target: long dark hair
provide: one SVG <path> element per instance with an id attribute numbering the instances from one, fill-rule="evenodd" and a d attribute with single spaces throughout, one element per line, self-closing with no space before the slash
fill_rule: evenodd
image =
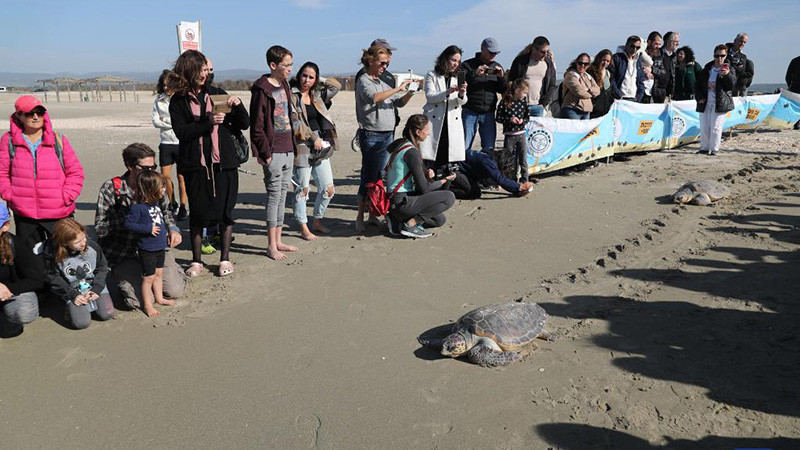
<path id="1" fill-rule="evenodd" d="M 419 148 L 419 142 L 416 133 L 423 130 L 429 122 L 429 118 L 423 114 L 415 114 L 410 116 L 407 120 L 402 133 L 403 137 L 412 143 L 415 147 Z"/>
<path id="2" fill-rule="evenodd" d="M 580 54 L 570 63 L 570 65 L 567 70 L 567 72 L 572 70 L 573 71 L 577 71 L 577 63 L 581 58 L 585 57 L 591 60 L 591 56 L 587 53 L 584 52 Z"/>
<path id="3" fill-rule="evenodd" d="M 436 59 L 435 61 L 434 72 L 442 76 L 447 74 L 447 67 L 449 60 L 453 55 L 458 54 L 460 55 L 463 54 L 463 50 L 459 47 L 455 45 L 450 45 L 444 49 Z"/>
<path id="4" fill-rule="evenodd" d="M 0 264 L 7 265 L 13 265 L 14 257 L 10 242 L 10 236 L 9 232 L 4 232 L 0 237 Z"/>
<path id="5" fill-rule="evenodd" d="M 179 76 L 169 69 L 164 69 L 159 77 L 156 87 L 155 92 L 158 95 L 163 94 L 168 91 L 172 92 L 170 86 L 175 84 L 181 80 L 177 80 L 178 77 Z"/>
<path id="6" fill-rule="evenodd" d="M 312 68 L 315 72 L 315 79 L 314 84 L 310 87 L 309 92 L 313 92 L 317 86 L 319 82 L 319 69 L 318 65 L 313 62 L 309 61 L 303 64 L 297 72 L 294 78 L 291 80 L 290 85 L 299 89 L 302 74 L 306 68 Z"/>
<path id="7" fill-rule="evenodd" d="M 591 64 L 587 69 L 587 71 L 594 79 L 598 86 L 602 88 L 603 84 L 602 75 L 600 68 L 600 63 L 602 59 L 606 56 L 614 57 L 610 49 L 604 49 L 597 53 L 593 60 Z"/>
<path id="8" fill-rule="evenodd" d="M 167 87 L 175 93 L 183 95 L 187 94 L 189 91 L 198 89 L 202 87 L 198 81 L 202 72 L 203 66 L 207 64 L 207 59 L 201 52 L 193 50 L 188 50 L 179 56 L 175 63 L 173 71 L 178 77 L 171 79 Z"/>
<path id="9" fill-rule="evenodd" d="M 685 46 L 680 48 L 675 52 L 684 52 L 685 57 L 684 62 L 688 64 L 695 61 L 695 54 L 692 48 L 688 46 Z"/>

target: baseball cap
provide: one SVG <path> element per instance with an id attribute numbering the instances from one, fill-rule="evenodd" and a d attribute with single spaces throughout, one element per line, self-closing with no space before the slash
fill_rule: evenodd
<path id="1" fill-rule="evenodd" d="M 383 38 L 379 38 L 372 41 L 371 46 L 379 46 L 391 51 L 395 51 L 398 49 L 393 47 L 392 47 L 387 40 Z"/>
<path id="2" fill-rule="evenodd" d="M 489 52 L 497 54 L 501 52 L 498 44 L 496 39 L 492 37 L 488 37 L 483 40 L 481 44 L 481 48 L 486 48 Z"/>
<path id="3" fill-rule="evenodd" d="M 8 208 L 6 203 L 2 202 L 1 204 L 0 202 L 0 227 L 1 227 L 6 224 L 10 220 L 10 216 Z"/>
<path id="4" fill-rule="evenodd" d="M 15 111 L 20 112 L 27 113 L 32 111 L 35 107 L 40 107 L 46 110 L 39 99 L 33 96 L 25 95 L 18 98 L 15 103 Z"/>

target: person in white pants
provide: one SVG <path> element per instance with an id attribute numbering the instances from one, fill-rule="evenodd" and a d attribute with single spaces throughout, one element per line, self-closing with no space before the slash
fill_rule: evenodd
<path id="1" fill-rule="evenodd" d="M 700 122 L 701 147 L 698 153 L 702 154 L 717 155 L 719 150 L 722 132 L 726 116 L 729 111 L 733 110 L 734 106 L 732 91 L 736 81 L 736 76 L 725 61 L 727 54 L 727 47 L 718 44 L 714 51 L 714 60 L 708 63 L 698 77 L 695 87 L 695 96 L 697 103 L 697 112 L 701 113 L 699 118 Z"/>

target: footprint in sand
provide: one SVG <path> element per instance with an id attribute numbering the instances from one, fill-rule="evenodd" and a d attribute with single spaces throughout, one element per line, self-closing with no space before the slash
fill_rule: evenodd
<path id="1" fill-rule="evenodd" d="M 315 448 L 319 442 L 320 432 L 322 425 L 320 417 L 315 414 L 307 414 L 303 413 L 295 417 L 295 428 L 300 438 L 304 439 L 308 446 L 307 448 Z"/>
<path id="2" fill-rule="evenodd" d="M 445 422 L 446 423 L 437 423 L 415 424 L 413 427 L 414 430 L 421 430 L 428 433 L 432 437 L 437 437 L 444 436 L 450 433 L 453 429 L 453 425 L 449 423 Z"/>
<path id="3" fill-rule="evenodd" d="M 304 347 L 299 350 L 297 355 L 292 363 L 292 367 L 296 370 L 301 370 L 306 368 L 310 366 L 312 362 L 312 348 Z"/>
<path id="4" fill-rule="evenodd" d="M 349 309 L 350 316 L 359 321 L 362 317 L 366 308 L 365 304 L 355 302 L 350 304 Z"/>

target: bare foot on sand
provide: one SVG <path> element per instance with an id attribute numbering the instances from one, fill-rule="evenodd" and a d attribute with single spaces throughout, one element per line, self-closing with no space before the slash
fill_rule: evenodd
<path id="1" fill-rule="evenodd" d="M 299 248 L 294 246 L 287 245 L 282 243 L 278 243 L 277 246 L 277 250 L 283 252 L 295 252 L 299 251 Z"/>
<path id="2" fill-rule="evenodd" d="M 301 233 L 300 235 L 302 239 L 309 241 L 314 241 L 318 239 L 318 237 L 310 231 L 308 226 L 305 224 L 301 224 Z"/>
<path id="3" fill-rule="evenodd" d="M 271 247 L 269 247 L 266 252 L 268 257 L 271 259 L 278 261 L 285 260 L 288 258 L 285 254 Z"/>
<path id="4" fill-rule="evenodd" d="M 317 219 L 315 219 L 312 224 L 311 229 L 316 232 L 323 234 L 330 234 L 331 230 L 323 225 L 321 221 Z"/>
<path id="5" fill-rule="evenodd" d="M 175 305 L 175 301 L 166 299 L 162 299 L 160 300 L 156 300 L 155 303 L 165 306 L 173 306 Z"/>
<path id="6" fill-rule="evenodd" d="M 161 314 L 156 309 L 151 306 L 145 306 L 144 311 L 147 316 L 153 318 L 153 317 L 157 317 Z"/>
<path id="7" fill-rule="evenodd" d="M 356 219 L 355 227 L 355 231 L 361 233 L 365 232 L 366 228 L 363 217 L 360 217 Z"/>

